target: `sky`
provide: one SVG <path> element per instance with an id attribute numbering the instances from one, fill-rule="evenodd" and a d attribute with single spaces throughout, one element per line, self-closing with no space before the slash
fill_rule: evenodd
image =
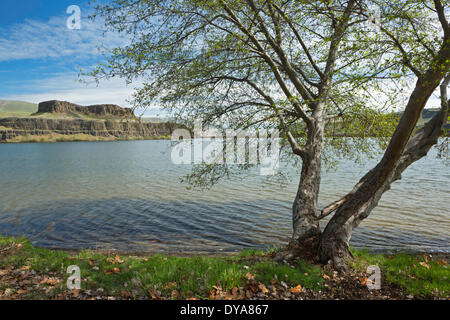
<path id="1" fill-rule="evenodd" d="M 11 100 L 17 100 L 37 103 L 48 100 L 64 100 L 83 105 L 102 103 L 112 103 L 126 107 L 130 106 L 129 100 L 133 91 L 133 85 L 126 85 L 124 80 L 116 79 L 109 81 L 101 81 L 99 85 L 89 78 L 87 84 L 78 82 L 80 69 L 86 72 L 92 69 L 102 58 L 97 46 L 103 46 L 110 48 L 125 44 L 127 40 L 117 34 L 108 34 L 104 35 L 101 21 L 93 22 L 87 18 L 92 11 L 93 7 L 88 0 L 1 0 L 0 7 L 0 99 Z M 70 5 L 77 5 L 81 12 L 81 29 L 69 29 L 66 22 L 72 14 L 66 12 Z M 158 110 L 148 110 L 145 115 L 154 116 L 158 114 Z"/>

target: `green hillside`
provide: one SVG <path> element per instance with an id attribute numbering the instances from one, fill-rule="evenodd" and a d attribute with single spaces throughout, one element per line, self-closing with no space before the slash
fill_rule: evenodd
<path id="1" fill-rule="evenodd" d="M 4 100 L 0 100 L 0 117 L 10 117 L 17 116 L 21 117 L 24 116 L 28 116 L 33 113 L 37 112 L 38 107 L 37 104 L 29 103 L 30 102 L 16 101 Z"/>

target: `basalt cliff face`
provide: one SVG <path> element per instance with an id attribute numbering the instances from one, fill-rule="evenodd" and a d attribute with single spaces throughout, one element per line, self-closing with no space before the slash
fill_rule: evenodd
<path id="1" fill-rule="evenodd" d="M 27 141 L 27 139 L 17 139 L 23 137 L 34 137 L 29 141 L 46 141 L 48 136 L 68 137 L 68 140 L 75 140 L 75 135 L 81 135 L 88 140 L 102 140 L 103 138 L 111 140 L 120 139 L 150 139 L 170 136 L 177 125 L 169 122 L 141 122 L 136 119 L 131 109 L 122 108 L 115 105 L 96 105 L 85 107 L 61 101 L 47 101 L 39 104 L 39 112 L 26 118 L 0 118 L 0 142 L 14 142 Z M 81 115 L 93 116 L 94 118 L 89 118 Z M 69 118 L 63 118 L 69 115 Z"/>
<path id="2" fill-rule="evenodd" d="M 109 118 L 135 118 L 132 109 L 127 108 L 123 108 L 119 106 L 110 104 L 106 104 L 86 106 L 82 106 L 68 102 L 64 101 L 53 100 L 39 103 L 38 108 L 37 114 L 44 113 L 72 114 L 78 114 Z"/>

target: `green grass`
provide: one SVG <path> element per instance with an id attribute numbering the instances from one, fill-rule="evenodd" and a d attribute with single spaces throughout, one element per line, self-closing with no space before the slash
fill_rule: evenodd
<path id="1" fill-rule="evenodd" d="M 233 256 L 198 256 L 184 257 L 160 255 L 141 257 L 126 255 L 120 257 L 113 253 L 101 253 L 97 251 L 85 250 L 75 253 L 34 247 L 26 238 L 0 237 L 0 270 L 12 267 L 33 270 L 42 277 L 49 274 L 61 280 L 59 287 L 44 296 L 38 292 L 28 298 L 50 298 L 65 289 L 64 285 L 68 276 L 66 272 L 68 266 L 75 265 L 81 267 L 82 289 L 95 289 L 102 288 L 107 295 L 120 296 L 125 289 L 138 296 L 151 297 L 151 291 L 158 290 L 163 297 L 170 298 L 174 289 L 184 297 L 208 298 L 211 290 L 216 286 L 221 288 L 225 291 L 245 286 L 248 280 L 248 273 L 258 281 L 268 286 L 275 279 L 291 287 L 299 286 L 317 291 L 324 289 L 324 271 L 318 266 L 299 260 L 293 265 L 274 262 L 264 251 L 253 249 L 243 251 Z M 351 266 L 356 270 L 364 272 L 369 265 L 376 265 L 380 267 L 384 281 L 398 287 L 417 298 L 450 297 L 450 270 L 443 260 L 434 260 L 420 256 L 403 253 L 392 255 L 371 254 L 363 250 L 352 250 L 355 259 Z M 7 247 L 17 248 L 8 254 L 2 254 Z M 0 283 L 0 290 L 8 289 L 9 283 Z"/>
<path id="2" fill-rule="evenodd" d="M 296 286 L 300 283 L 304 288 L 321 289 L 323 284 L 322 272 L 319 267 L 302 262 L 298 264 L 293 268 L 285 264 L 279 264 L 264 256 L 262 251 L 253 250 L 243 251 L 240 255 L 220 257 L 201 256 L 183 257 L 156 255 L 146 258 L 130 256 L 120 256 L 121 263 L 114 262 L 115 254 L 109 255 L 87 250 L 82 251 L 77 254 L 71 254 L 67 252 L 33 247 L 27 239 L 23 238 L 0 237 L 0 250 L 14 243 L 22 243 L 22 248 L 11 255 L 0 256 L 0 269 L 10 266 L 17 268 L 27 266 L 36 272 L 44 274 L 50 272 L 55 273 L 66 282 L 67 277 L 66 270 L 69 265 L 75 265 L 80 266 L 82 282 L 82 289 L 89 289 L 102 288 L 110 295 L 120 295 L 122 290 L 131 289 L 145 296 L 152 290 L 159 290 L 163 296 L 170 296 L 171 290 L 176 290 L 186 297 L 194 296 L 200 298 L 208 298 L 211 291 L 215 285 L 227 290 L 245 285 L 248 273 L 252 274 L 256 279 L 266 285 L 270 285 L 271 280 L 276 278 L 291 286 Z M 116 272 L 109 272 L 117 268 Z"/>
<path id="3" fill-rule="evenodd" d="M 425 256 L 420 256 L 403 253 L 392 255 L 371 254 L 364 250 L 353 251 L 356 259 L 352 266 L 360 270 L 365 270 L 368 265 L 377 265 L 381 269 L 386 281 L 399 287 L 403 288 L 410 294 L 416 297 L 424 298 L 434 296 L 450 297 L 450 271 L 449 266 L 442 262 L 429 259 L 425 260 Z"/>
<path id="4" fill-rule="evenodd" d="M 37 112 L 38 108 L 37 104 L 36 104 L 20 101 L 0 100 L 0 117 L 21 116 L 28 116 L 32 113 Z"/>

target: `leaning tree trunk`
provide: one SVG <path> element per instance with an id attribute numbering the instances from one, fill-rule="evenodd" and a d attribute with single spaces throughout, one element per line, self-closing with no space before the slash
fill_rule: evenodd
<path id="1" fill-rule="evenodd" d="M 436 144 L 442 132 L 443 127 L 447 121 L 448 105 L 446 89 L 450 80 L 448 76 L 441 86 L 442 106 L 440 112 L 436 115 L 408 141 L 406 146 L 402 148 L 402 139 L 410 136 L 409 130 L 413 130 L 428 98 L 432 91 L 424 89 L 424 83 L 419 80 L 397 129 L 383 158 L 378 165 L 366 174 L 358 183 L 351 192 L 332 208 L 337 211 L 327 225 L 321 237 L 319 248 L 320 259 L 324 263 L 331 260 L 337 269 L 346 269 L 348 259 L 351 255 L 348 244 L 350 239 L 352 230 L 358 226 L 371 212 L 377 205 L 384 192 L 388 190 L 393 182 L 400 179 L 403 171 L 414 162 L 425 156 L 431 147 Z"/>

